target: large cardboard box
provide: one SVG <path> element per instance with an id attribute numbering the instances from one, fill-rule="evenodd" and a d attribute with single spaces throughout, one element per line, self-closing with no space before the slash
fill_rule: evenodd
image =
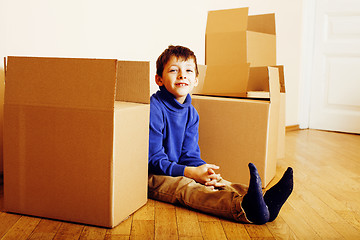
<path id="1" fill-rule="evenodd" d="M 249 180 L 249 173 L 247 165 L 250 162 L 254 163 L 258 169 L 262 180 L 263 187 L 266 187 L 275 175 L 276 169 L 280 99 L 279 74 L 278 68 L 270 67 L 256 67 L 250 69 L 249 82 L 256 81 L 266 85 L 270 92 L 269 98 L 261 100 L 237 97 L 237 94 L 220 94 L 212 96 L 206 96 L 194 95 L 192 103 L 197 110 L 200 116 L 199 131 L 199 143 L 202 157 L 206 162 L 216 164 L 220 166 L 219 171 L 224 178 L 230 181 L 239 183 L 248 184 Z"/>
<path id="2" fill-rule="evenodd" d="M 276 65 L 276 45 L 275 14 L 269 14 L 248 16 L 248 8 L 238 8 L 225 10 L 209 11 L 208 16 L 206 30 L 206 57 L 205 62 L 208 68 L 206 80 L 203 89 L 203 93 L 242 93 L 246 92 L 249 71 L 249 67 L 262 66 L 269 66 Z M 226 81 L 215 89 L 213 82 Z"/>
<path id="3" fill-rule="evenodd" d="M 107 227 L 114 227 L 147 202 L 148 125 L 149 117 L 149 62 L 139 62 L 120 61 L 113 59 L 81 59 L 59 58 L 8 57 L 5 83 L 4 146 L 4 207 L 6 211 Z"/>

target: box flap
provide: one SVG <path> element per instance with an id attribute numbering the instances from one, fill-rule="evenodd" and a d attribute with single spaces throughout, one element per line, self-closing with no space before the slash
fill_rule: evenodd
<path id="1" fill-rule="evenodd" d="M 116 73 L 116 60 L 108 59 L 87 59 L 65 58 L 16 57 L 8 57 L 5 96 L 5 104 L 35 105 L 52 106 L 76 108 L 112 109 L 114 104 Z"/>
<path id="2" fill-rule="evenodd" d="M 250 69 L 250 75 L 248 83 L 247 92 L 269 92 L 269 82 L 268 78 L 267 67 L 253 67 L 251 68 Z M 279 66 L 270 66 L 277 68 L 279 72 L 279 77 L 280 91 L 281 93 L 285 93 L 284 71 L 282 65 L 277 65 Z"/>
<path id="3" fill-rule="evenodd" d="M 240 32 L 236 30 L 235 32 L 223 33 L 210 33 L 206 35 L 206 41 L 205 45 L 206 45 L 205 61 L 206 65 L 219 65 L 223 64 L 225 65 L 229 63 L 233 64 L 237 63 L 241 63 L 241 64 L 249 62 L 247 59 L 248 55 L 247 50 L 247 37 L 245 31 Z"/>
<path id="4" fill-rule="evenodd" d="M 201 93 L 201 92 L 203 88 L 204 82 L 206 75 L 207 66 L 205 65 L 199 65 L 198 63 L 198 69 L 199 73 L 198 80 L 198 86 L 194 88 L 192 92 L 190 93 L 192 94 Z"/>
<path id="5" fill-rule="evenodd" d="M 251 67 L 250 69 L 248 85 L 247 90 L 247 92 L 252 94 L 254 98 L 255 97 L 257 97 L 253 94 L 257 94 L 261 92 L 263 93 L 268 92 L 272 102 L 275 101 L 279 101 L 280 95 L 280 86 L 279 73 L 278 68 L 274 67 Z"/>
<path id="6" fill-rule="evenodd" d="M 274 67 L 268 67 L 269 85 L 270 98 L 272 103 L 278 103 L 280 100 L 280 88 L 279 73 L 278 69 Z"/>
<path id="7" fill-rule="evenodd" d="M 253 91 L 269 91 L 269 81 L 268 68 L 266 67 L 252 67 L 250 68 L 249 79 L 247 89 L 248 92 Z"/>
<path id="8" fill-rule="evenodd" d="M 279 74 L 280 88 L 280 92 L 282 93 L 286 93 L 285 82 L 284 71 L 284 67 L 283 65 L 280 65 L 276 66 L 271 66 L 274 67 L 278 68 Z"/>
<path id="9" fill-rule="evenodd" d="M 142 103 L 150 103 L 150 89 L 149 72 L 150 66 L 149 62 L 131 61 L 117 61 L 117 72 L 116 95 L 116 101 L 122 101 Z"/>
<path id="10" fill-rule="evenodd" d="M 248 22 L 247 29 L 248 31 L 252 31 L 270 34 L 276 35 L 275 18 L 275 14 L 273 13 L 271 14 L 256 15 L 248 16 Z"/>
<path id="11" fill-rule="evenodd" d="M 246 31 L 248 23 L 248 8 L 237 8 L 235 9 L 220 10 L 214 11 L 209 11 L 207 20 L 206 33 L 227 32 L 242 31 Z"/>

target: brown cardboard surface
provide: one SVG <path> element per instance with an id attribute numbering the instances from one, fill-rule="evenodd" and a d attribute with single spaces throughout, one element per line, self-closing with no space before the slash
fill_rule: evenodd
<path id="1" fill-rule="evenodd" d="M 266 66 L 271 66 L 276 65 L 276 47 L 275 14 L 269 14 L 248 16 L 248 8 L 239 8 L 235 9 L 231 9 L 208 12 L 205 41 L 206 52 L 205 61 L 207 68 L 206 78 L 202 86 L 201 90 L 194 90 L 199 94 L 203 94 L 207 95 L 217 93 L 245 93 L 247 89 L 249 67 Z"/>
<path id="2" fill-rule="evenodd" d="M 247 35 L 245 31 L 240 32 L 230 32 L 226 34 L 222 32 L 218 33 L 206 33 L 206 65 L 210 66 L 215 65 L 237 64 L 238 63 L 243 64 L 248 62 L 246 40 L 247 42 Z"/>
<path id="3" fill-rule="evenodd" d="M 201 94 L 223 93 L 236 92 L 246 92 L 246 88 L 249 75 L 249 64 L 230 64 L 226 65 L 215 65 L 207 66 L 206 76 L 202 85 Z"/>
<path id="4" fill-rule="evenodd" d="M 8 57 L 6 83 L 5 104 L 18 104 L 56 106 L 63 106 L 75 108 L 112 109 L 114 104 L 114 100 L 116 75 L 116 60 L 112 59 L 96 59 L 54 58 L 14 57 Z"/>
<path id="5" fill-rule="evenodd" d="M 249 62 L 251 67 L 260 66 L 269 66 L 276 65 L 276 36 L 274 35 L 248 31 L 247 34 L 247 43 L 246 41 L 248 55 L 247 56 L 247 62 Z"/>
<path id="6" fill-rule="evenodd" d="M 117 61 L 117 80 L 118 78 L 116 89 L 116 101 L 124 101 L 142 103 L 150 103 L 150 95 L 149 97 L 150 89 L 150 83 L 148 80 L 150 71 L 148 62 L 130 61 Z M 138 80 L 134 82 L 134 78 Z"/>
<path id="7" fill-rule="evenodd" d="M 284 71 L 284 67 L 280 65 L 279 66 L 275 66 L 277 67 L 279 71 L 280 89 L 280 103 L 279 124 L 278 145 L 278 153 L 277 155 L 279 159 L 285 158 L 285 144 L 286 124 L 286 93 L 285 86 Z"/>
<path id="8" fill-rule="evenodd" d="M 198 64 L 198 69 L 199 73 L 198 78 L 198 86 L 194 88 L 192 92 L 190 93 L 192 94 L 201 93 L 203 90 L 205 77 L 206 77 L 207 66 L 206 65 L 202 65 Z"/>
<path id="9" fill-rule="evenodd" d="M 4 87 L 5 89 L 4 83 L 4 79 L 5 75 L 4 74 L 4 70 L 0 68 L 0 176 L 2 175 L 3 171 L 3 137 L 2 139 L 3 133 L 3 113 L 4 95 Z M 0 182 L 2 182 L 1 179 Z"/>
<path id="10" fill-rule="evenodd" d="M 240 8 L 236 9 L 232 9 L 213 11 L 209 11 L 208 15 L 206 31 L 206 65 L 216 65 L 240 63 L 250 63 L 251 67 L 260 66 L 269 66 L 276 65 L 276 42 L 275 19 L 275 14 L 269 14 L 248 16 L 248 8 Z"/>
<path id="11" fill-rule="evenodd" d="M 4 206 L 6 211 L 84 223 L 111 226 L 111 218 L 110 205 L 112 201 L 110 188 L 112 184 L 111 171 L 112 157 L 113 115 L 111 111 L 86 111 L 32 106 L 10 105 L 5 104 L 4 150 L 5 156 Z"/>
<path id="12" fill-rule="evenodd" d="M 199 131 L 199 141 L 202 157 L 206 162 L 220 165 L 220 172 L 225 179 L 238 183 L 248 184 L 249 178 L 247 164 L 252 161 L 258 168 L 264 187 L 268 184 L 275 175 L 277 154 L 277 141 L 280 93 L 278 69 L 270 67 L 259 67 L 250 69 L 249 83 L 255 78 L 267 79 L 267 84 L 270 91 L 270 99 L 266 101 L 265 100 L 243 99 L 224 97 L 193 96 L 193 104 L 200 116 Z"/>
<path id="13" fill-rule="evenodd" d="M 216 97 L 194 96 L 192 101 L 200 116 L 199 131 L 199 143 L 201 151 L 201 157 L 208 163 L 218 164 L 220 167 L 219 173 L 227 180 L 238 183 L 249 184 L 249 172 L 247 166 L 248 162 L 253 162 L 257 167 L 260 175 L 262 179 L 266 179 L 265 174 L 266 163 L 267 135 L 269 108 L 268 102 L 264 101 L 237 99 Z M 262 184 L 267 184 L 264 180 Z"/>
<path id="14" fill-rule="evenodd" d="M 274 13 L 269 13 L 271 14 L 253 15 L 248 16 L 248 21 L 247 30 L 249 31 L 265 33 L 274 35 L 276 34 L 275 15 Z"/>
<path id="15" fill-rule="evenodd" d="M 278 130 L 279 128 L 278 139 L 278 150 L 277 157 L 280 159 L 285 157 L 285 127 L 286 121 L 285 123 L 286 93 L 285 89 L 284 68 L 281 64 L 277 66 L 271 66 L 277 68 L 279 72 L 280 94 L 279 121 L 279 125 Z M 248 97 L 255 97 L 257 94 L 259 97 L 259 90 L 263 94 L 269 94 L 269 86 L 267 83 L 267 78 L 261 77 L 259 74 L 261 70 L 259 71 L 251 71 L 252 77 L 252 81 L 248 81 Z M 255 90 L 257 92 L 251 92 Z"/>
<path id="16" fill-rule="evenodd" d="M 4 207 L 6 211 L 108 227 L 113 227 L 141 206 L 147 201 L 147 169 L 149 104 L 122 102 L 115 102 L 115 86 L 120 77 L 117 73 L 118 60 L 43 58 L 9 57 L 6 75 L 4 131 Z M 139 74 L 133 74 L 129 71 L 119 75 L 128 81 L 141 81 L 143 86 L 147 86 L 149 78 L 138 78 Z M 139 63 L 138 71 L 148 72 L 148 63 Z M 139 91 L 137 99 L 146 99 L 144 91 Z M 124 84 L 123 88 L 134 86 Z"/>
<path id="17" fill-rule="evenodd" d="M 234 9 L 219 10 L 213 11 L 209 11 L 207 21 L 206 33 L 230 32 L 241 31 L 246 31 L 248 23 L 248 8 L 236 8 Z"/>
<path id="18" fill-rule="evenodd" d="M 114 203 L 120 203 L 113 205 L 114 226 L 122 221 L 133 212 L 146 203 L 147 199 L 148 170 L 147 165 L 144 168 L 144 162 L 145 158 L 147 163 L 148 156 L 148 144 L 149 126 L 148 122 L 143 119 L 148 119 L 150 109 L 148 104 L 135 104 L 133 103 L 115 102 L 114 149 L 114 159 L 123 159 L 123 161 L 115 161 L 113 166 L 114 180 Z"/>

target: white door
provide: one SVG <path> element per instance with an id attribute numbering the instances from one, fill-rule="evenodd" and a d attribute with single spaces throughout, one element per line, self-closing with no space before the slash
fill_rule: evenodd
<path id="1" fill-rule="evenodd" d="M 360 0 L 316 0 L 315 14 L 314 39 L 314 50 L 312 71 L 311 78 L 311 91 L 309 125 L 310 128 L 334 131 L 360 133 Z"/>

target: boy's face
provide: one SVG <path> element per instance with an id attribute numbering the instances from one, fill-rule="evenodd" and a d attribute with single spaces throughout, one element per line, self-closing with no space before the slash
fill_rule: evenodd
<path id="1" fill-rule="evenodd" d="M 187 94 L 191 92 L 198 84 L 198 79 L 196 76 L 196 68 L 195 64 L 194 59 L 190 58 L 185 61 L 183 59 L 172 56 L 165 66 L 163 72 L 162 77 L 156 74 L 156 81 L 157 85 L 161 86 L 165 86 L 168 91 L 173 94 L 176 99 L 179 103 L 183 104 L 186 98 Z"/>

